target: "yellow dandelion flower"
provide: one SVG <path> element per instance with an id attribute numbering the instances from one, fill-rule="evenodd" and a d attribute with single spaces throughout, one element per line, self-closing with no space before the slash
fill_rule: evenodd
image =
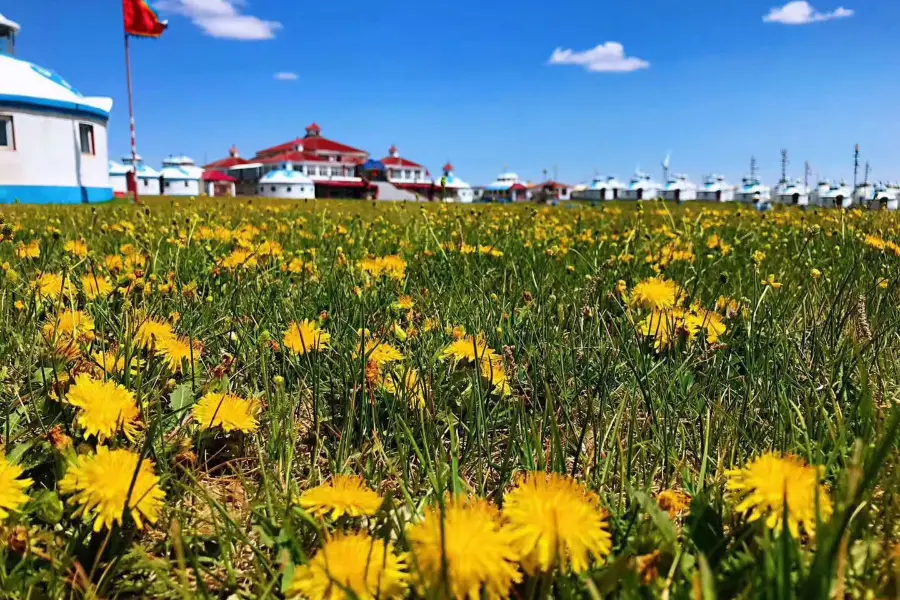
<path id="1" fill-rule="evenodd" d="M 778 289 L 782 287 L 783 283 L 776 281 L 775 274 L 769 274 L 767 279 L 761 281 L 762 286 L 770 286 L 774 289 Z"/>
<path id="2" fill-rule="evenodd" d="M 303 355 L 308 352 L 319 352 L 328 349 L 331 336 L 329 333 L 320 328 L 317 322 L 308 320 L 304 320 L 300 322 L 292 322 L 285 333 L 283 339 L 284 346 L 291 350 L 295 355 Z"/>
<path id="3" fill-rule="evenodd" d="M 337 519 L 344 515 L 351 517 L 372 516 L 376 514 L 382 505 L 382 498 L 375 492 L 369 488 L 361 477 L 355 476 L 337 475 L 327 482 L 304 492 L 299 499 L 300 506 L 315 516 L 324 517 L 329 515 L 333 519 Z"/>
<path id="4" fill-rule="evenodd" d="M 372 600 L 381 599 L 388 600 L 404 597 L 408 584 L 408 575 L 405 555 L 397 553 L 392 543 L 372 538 L 365 531 L 353 534 L 339 534 L 326 542 L 307 565 L 301 565 L 296 569 L 288 591 L 288 597 L 299 596 L 313 600 L 332 600 L 347 599 Z"/>
<path id="5" fill-rule="evenodd" d="M 686 493 L 676 490 L 667 489 L 660 492 L 656 498 L 658 506 L 663 510 L 667 512 L 670 518 L 675 518 L 681 514 L 689 508 L 691 501 L 691 497 Z"/>
<path id="6" fill-rule="evenodd" d="M 64 244 L 64 250 L 80 258 L 85 258 L 88 254 L 88 248 L 85 242 L 81 240 L 70 240 Z"/>
<path id="7" fill-rule="evenodd" d="M 69 389 L 65 399 L 67 403 L 80 409 L 76 420 L 85 430 L 87 436 L 95 435 L 99 441 L 115 437 L 120 427 L 129 440 L 134 440 L 139 417 L 139 412 L 134 395 L 130 390 L 114 382 L 94 380 L 88 374 L 81 374 L 75 377 L 74 385 Z"/>
<path id="8" fill-rule="evenodd" d="M 62 295 L 67 296 L 71 294 L 72 290 L 72 286 L 68 279 L 63 278 L 61 275 L 53 273 L 41 273 L 32 283 L 32 288 L 39 298 L 46 298 L 54 301 Z"/>
<path id="9" fill-rule="evenodd" d="M 391 306 L 396 310 L 409 310 L 414 307 L 415 303 L 412 297 L 408 295 L 403 295 L 398 298 Z"/>
<path id="10" fill-rule="evenodd" d="M 418 370 L 411 368 L 408 369 L 400 380 L 401 384 L 399 388 L 405 396 L 412 408 L 419 409 L 425 407 L 425 397 L 423 384 L 419 379 Z M 390 375 L 386 375 L 383 380 L 382 386 L 389 394 L 396 395 L 398 392 L 398 385 L 394 378 Z"/>
<path id="11" fill-rule="evenodd" d="M 139 327 L 135 335 L 135 344 L 141 348 L 146 349 L 152 346 L 158 346 L 163 340 L 167 340 L 176 336 L 171 325 L 165 322 L 152 319 L 146 319 Z"/>
<path id="12" fill-rule="evenodd" d="M 115 351 L 99 351 L 92 354 L 92 357 L 102 371 L 109 375 L 118 375 L 123 373 L 126 365 L 125 356 Z M 132 355 L 129 369 L 130 373 L 135 374 L 145 362 Z"/>
<path id="13" fill-rule="evenodd" d="M 46 339 L 60 341 L 83 342 L 91 341 L 94 337 L 95 324 L 93 318 L 85 312 L 74 310 L 65 310 L 53 317 L 44 325 L 43 332 Z"/>
<path id="14" fill-rule="evenodd" d="M 726 490 L 732 493 L 737 503 L 736 511 L 747 515 L 751 522 L 762 518 L 767 527 L 777 530 L 782 529 L 784 513 L 787 512 L 789 530 L 794 537 L 799 537 L 801 526 L 808 534 L 815 535 L 817 501 L 821 522 L 831 517 L 833 507 L 827 488 L 819 483 L 823 474 L 822 467 L 810 466 L 800 458 L 791 454 L 767 453 L 751 461 L 741 469 L 730 470 L 726 472 L 727 479 Z"/>
<path id="15" fill-rule="evenodd" d="M 185 362 L 198 361 L 202 355 L 203 345 L 198 340 L 191 341 L 186 337 L 173 336 L 159 340 L 156 346 L 156 350 L 162 357 L 164 362 L 172 373 L 179 373 L 183 372 L 183 366 Z"/>
<path id="16" fill-rule="evenodd" d="M 522 575 L 516 564 L 519 556 L 513 545 L 515 537 L 511 531 L 501 526 L 499 511 L 483 499 L 452 499 L 447 502 L 443 511 L 437 506 L 426 510 L 423 520 L 409 528 L 407 533 L 418 574 L 417 580 L 424 595 L 448 589 L 451 597 L 459 600 L 499 599 L 510 597 L 512 585 L 521 581 Z"/>
<path id="17" fill-rule="evenodd" d="M 455 361 L 465 361 L 469 362 L 490 360 L 497 355 L 488 345 L 483 332 L 476 335 L 470 335 L 457 340 L 449 345 L 441 352 L 440 357 L 445 360 L 452 359 Z"/>
<path id="18" fill-rule="evenodd" d="M 368 339 L 366 340 L 364 353 L 367 363 L 372 363 L 379 369 L 388 364 L 402 360 L 404 356 L 399 350 L 386 342 L 365 335 Z M 354 358 L 358 357 L 360 353 L 358 348 L 354 354 Z"/>
<path id="19" fill-rule="evenodd" d="M 240 249 L 235 249 L 231 254 L 222 261 L 222 267 L 231 270 L 239 268 L 248 269 L 255 268 L 258 264 L 257 256 L 248 250 Z"/>
<path id="20" fill-rule="evenodd" d="M 608 530 L 607 514 L 600 508 L 598 497 L 572 478 L 557 474 L 529 473 L 519 478 L 516 488 L 505 495 L 503 513 L 507 528 L 514 536 L 512 546 L 520 553 L 523 566 L 530 573 L 549 571 L 557 566 L 564 572 L 570 570 L 579 574 L 589 569 L 592 563 L 608 556 L 611 550 L 611 536 Z"/>
<path id="21" fill-rule="evenodd" d="M 661 352 L 665 350 L 676 342 L 681 322 L 682 311 L 666 310 L 655 310 L 640 323 L 638 329 L 642 336 L 654 339 L 653 345 L 656 350 Z"/>
<path id="22" fill-rule="evenodd" d="M 86 298 L 90 301 L 100 298 L 105 298 L 114 290 L 113 286 L 105 277 L 88 274 L 84 276 L 80 279 Z"/>
<path id="23" fill-rule="evenodd" d="M 59 489 L 64 495 L 73 494 L 68 503 L 79 506 L 76 515 L 86 514 L 94 518 L 94 532 L 106 527 L 111 529 L 117 523 L 121 526 L 126 505 L 139 530 L 144 528 L 144 522 L 156 523 L 166 493 L 159 487 L 159 477 L 155 474 L 155 464 L 150 459 L 143 459 L 137 454 L 125 449 L 111 450 L 105 446 L 98 446 L 96 454 L 79 455 L 69 467 L 64 477 L 59 483 Z"/>
<path id="24" fill-rule="evenodd" d="M 673 308 L 682 302 L 685 295 L 681 287 L 677 282 L 661 278 L 653 277 L 639 283 L 634 287 L 630 296 L 630 302 L 633 307 L 639 307 L 652 310 L 665 310 Z"/>
<path id="25" fill-rule="evenodd" d="M 9 463 L 5 456 L 0 452 L 0 522 L 4 521 L 9 515 L 11 511 L 16 511 L 30 499 L 24 492 L 31 484 L 33 480 L 27 479 L 19 479 L 25 470 L 19 466 Z"/>
<path id="26" fill-rule="evenodd" d="M 27 244 L 27 245 L 21 242 L 16 246 L 16 256 L 25 259 L 35 259 L 40 257 L 41 253 L 39 240 L 33 240 Z"/>
<path id="27" fill-rule="evenodd" d="M 122 256 L 118 255 L 109 255 L 104 258 L 104 265 L 109 271 L 114 273 L 123 269 L 124 263 Z"/>
<path id="28" fill-rule="evenodd" d="M 253 433 L 259 426 L 256 417 L 260 409 L 259 403 L 255 400 L 249 400 L 234 395 L 221 393 L 206 393 L 193 408 L 193 416 L 203 430 L 220 427 L 226 432 L 237 430 L 246 433 Z"/>

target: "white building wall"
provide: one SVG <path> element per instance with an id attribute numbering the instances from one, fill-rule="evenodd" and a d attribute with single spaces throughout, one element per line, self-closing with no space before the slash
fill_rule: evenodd
<path id="1" fill-rule="evenodd" d="M 114 193 L 120 193 L 120 194 L 128 192 L 127 185 L 127 176 L 124 174 L 120 175 L 116 174 L 117 175 L 109 175 L 109 181 Z"/>
<path id="2" fill-rule="evenodd" d="M 201 195 L 201 183 L 199 179 L 186 179 L 182 180 L 170 179 L 164 179 L 163 195 L 168 196 L 197 196 Z"/>
<path id="3" fill-rule="evenodd" d="M 98 117 L 79 116 L 18 108 L 11 110 L 0 105 L 0 115 L 11 115 L 13 120 L 15 150 L 0 150 L 0 185 L 17 186 L 55 186 L 66 187 L 111 188 L 109 176 L 107 129 L 106 122 Z M 78 123 L 91 124 L 94 129 L 94 155 L 81 154 Z"/>
<path id="4" fill-rule="evenodd" d="M 160 196 L 160 181 L 158 177 L 150 178 L 138 177 L 138 191 L 140 195 L 153 196 Z"/>
<path id="5" fill-rule="evenodd" d="M 272 198 L 293 199 L 315 199 L 315 188 L 314 184 L 308 183 L 293 183 L 289 184 L 277 183 L 260 183 L 258 189 L 260 196 Z"/>

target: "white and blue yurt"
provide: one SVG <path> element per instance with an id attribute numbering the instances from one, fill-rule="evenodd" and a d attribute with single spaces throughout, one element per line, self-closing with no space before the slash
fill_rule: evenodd
<path id="1" fill-rule="evenodd" d="M 110 184 L 113 190 L 114 195 L 119 196 L 125 196 L 128 192 L 128 181 L 131 168 L 115 161 L 109 161 L 109 167 L 108 171 Z"/>
<path id="2" fill-rule="evenodd" d="M 454 168 L 452 164 L 448 162 L 443 168 L 443 177 L 434 181 L 434 185 L 439 189 L 443 188 L 443 200 L 449 202 L 472 203 L 474 200 L 474 193 L 472 187 L 466 182 L 455 175 Z"/>
<path id="3" fill-rule="evenodd" d="M 853 199 L 852 190 L 848 184 L 843 180 L 838 183 L 832 183 L 827 191 L 821 194 L 820 200 L 823 207 L 846 208 L 850 208 L 853 204 Z"/>
<path id="4" fill-rule="evenodd" d="M 626 189 L 623 190 L 620 197 L 625 200 L 653 200 L 660 196 L 662 186 L 653 180 L 649 174 L 644 173 L 638 169 L 631 179 Z"/>
<path id="5" fill-rule="evenodd" d="M 201 192 L 201 181 L 203 174 L 203 169 L 196 166 L 193 160 L 186 156 L 170 156 L 162 162 L 163 167 L 159 173 L 161 184 L 161 194 L 167 196 L 199 196 Z"/>
<path id="6" fill-rule="evenodd" d="M 290 163 L 286 163 L 282 169 L 272 171 L 263 176 L 259 182 L 258 192 L 260 196 L 274 198 L 297 199 L 315 199 L 315 186 L 313 181 L 305 175 L 294 170 Z"/>
<path id="7" fill-rule="evenodd" d="M 662 199 L 679 202 L 686 201 L 692 201 L 697 199 L 697 185 L 690 181 L 687 175 L 681 174 L 673 174 L 667 181 L 661 192 Z"/>
<path id="8" fill-rule="evenodd" d="M 788 180 L 779 183 L 776 187 L 775 192 L 775 198 L 778 203 L 787 205 L 806 206 L 810 205 L 810 195 L 809 190 L 802 180 Z"/>
<path id="9" fill-rule="evenodd" d="M 0 15 L 0 203 L 75 203 L 108 201 L 114 197 L 109 175 L 107 126 L 113 102 L 111 98 L 85 97 L 55 72 L 14 57 L 14 41 L 21 27 Z"/>
<path id="10" fill-rule="evenodd" d="M 738 190 L 735 197 L 736 201 L 747 203 L 761 203 L 765 204 L 771 202 L 771 189 L 768 185 L 763 185 L 759 179 L 755 177 L 745 177 L 742 181 L 742 185 Z"/>
<path id="11" fill-rule="evenodd" d="M 703 185 L 697 192 L 697 199 L 702 201 L 721 202 L 729 202 L 734 200 L 735 191 L 733 186 L 728 184 L 724 176 L 715 174 L 711 174 L 705 177 Z"/>
<path id="12" fill-rule="evenodd" d="M 137 171 L 136 178 L 139 195 L 144 196 L 160 196 L 160 173 L 151 167 L 143 163 L 141 155 L 137 155 L 136 159 L 137 165 Z M 135 161 L 131 156 L 125 156 L 120 161 L 130 172 Z"/>
<path id="13" fill-rule="evenodd" d="M 586 200 L 598 200 L 602 201 L 618 199 L 622 191 L 627 187 L 614 176 L 595 176 L 583 194 Z"/>

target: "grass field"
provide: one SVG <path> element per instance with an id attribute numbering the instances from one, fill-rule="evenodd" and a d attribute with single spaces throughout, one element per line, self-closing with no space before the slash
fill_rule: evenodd
<path id="1" fill-rule="evenodd" d="M 601 598 L 886 598 L 900 595 L 898 434 L 900 215 L 875 212 L 774 210 L 652 203 L 557 208 L 240 200 L 154 201 L 145 206 L 4 207 L 0 212 L 0 598 L 400 598 Z"/>

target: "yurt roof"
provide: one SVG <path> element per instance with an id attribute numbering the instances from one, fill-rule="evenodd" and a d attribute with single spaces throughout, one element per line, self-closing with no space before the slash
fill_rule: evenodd
<path id="1" fill-rule="evenodd" d="M 90 115 L 107 119 L 114 103 L 111 98 L 95 97 L 85 97 L 64 79 L 53 71 L 4 54 L 0 54 L 0 103 L 18 105 L 25 107 L 38 107 Z"/>

